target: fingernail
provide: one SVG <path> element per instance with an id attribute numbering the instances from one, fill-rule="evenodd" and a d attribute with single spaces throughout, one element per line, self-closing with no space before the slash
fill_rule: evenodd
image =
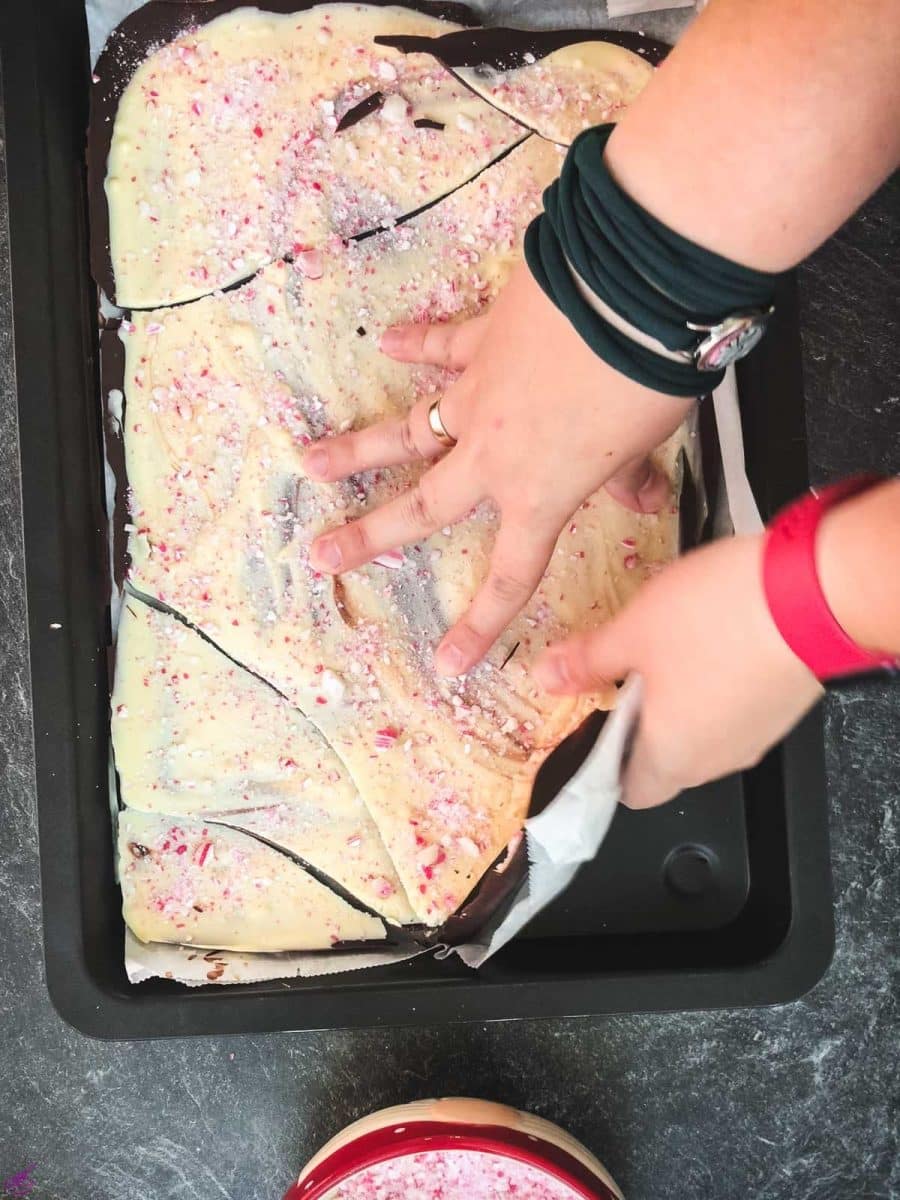
<path id="1" fill-rule="evenodd" d="M 564 658 L 557 656 L 545 656 L 536 662 L 533 668 L 533 674 L 539 685 L 550 691 L 562 690 L 571 686 L 571 677 L 568 664 Z"/>
<path id="2" fill-rule="evenodd" d="M 307 474 L 315 476 L 322 476 L 327 472 L 328 466 L 328 453 L 323 449 L 314 449 L 307 452 L 303 460 L 303 465 Z"/>
<path id="3" fill-rule="evenodd" d="M 399 328 L 388 328 L 382 335 L 380 339 L 379 346 L 382 351 L 389 354 L 401 349 L 403 344 L 403 331 Z"/>
<path id="4" fill-rule="evenodd" d="M 342 558 L 340 547 L 333 538 L 327 537 L 316 541 L 313 545 L 313 555 L 317 562 L 328 569 L 336 570 L 341 566 Z"/>
<path id="5" fill-rule="evenodd" d="M 460 648 L 452 643 L 443 643 L 437 650 L 435 656 L 435 664 L 439 673 L 450 676 L 457 676 L 463 672 L 464 657 Z"/>

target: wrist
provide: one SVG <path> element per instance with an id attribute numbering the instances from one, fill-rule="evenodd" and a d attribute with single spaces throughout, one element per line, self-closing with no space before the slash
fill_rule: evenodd
<path id="1" fill-rule="evenodd" d="M 772 619 L 789 648 L 821 681 L 883 669 L 896 669 L 900 662 L 880 634 L 887 624 L 896 623 L 897 606 L 891 604 L 890 590 L 899 588 L 896 582 L 880 583 L 889 593 L 886 607 L 876 594 L 871 563 L 862 562 L 862 571 L 854 571 L 844 552 L 849 549 L 845 521 L 831 523 L 830 531 L 819 544 L 825 518 L 853 497 L 858 497 L 849 515 L 856 513 L 859 533 L 874 536 L 868 516 L 873 502 L 870 494 L 878 481 L 871 477 L 860 476 L 804 496 L 777 515 L 766 533 L 762 563 L 763 588 Z M 850 623 L 852 631 L 842 624 L 832 606 L 832 601 Z M 870 595 L 860 594 L 860 577 L 866 580 Z M 888 530 L 874 529 L 875 540 Z M 824 586 L 819 564 L 826 565 Z M 862 512 L 861 526 L 856 504 Z"/>
<path id="2" fill-rule="evenodd" d="M 591 350 L 622 374 L 663 394 L 691 398 L 708 394 L 722 379 L 726 366 L 747 354 L 763 335 L 772 307 L 779 276 L 749 268 L 686 238 L 654 216 L 616 182 L 603 154 L 615 127 L 608 125 L 584 130 L 570 146 L 558 180 L 544 192 L 544 213 L 529 226 L 524 241 L 526 263 L 543 291 L 566 316 Z"/>
<path id="3" fill-rule="evenodd" d="M 854 641 L 871 652 L 900 656 L 900 492 L 900 480 L 888 481 L 831 509 L 823 517 L 816 539 L 816 563 L 823 592 L 836 620 Z"/>

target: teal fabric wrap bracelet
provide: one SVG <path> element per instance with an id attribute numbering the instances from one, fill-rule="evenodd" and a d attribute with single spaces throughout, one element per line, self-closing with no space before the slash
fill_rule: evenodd
<path id="1" fill-rule="evenodd" d="M 594 127 L 579 135 L 570 147 L 560 177 L 544 193 L 544 213 L 531 223 L 525 237 L 525 258 L 536 281 L 598 356 L 626 376 L 656 391 L 682 397 L 705 395 L 721 381 L 724 371 L 699 370 L 688 356 L 675 361 L 632 339 L 594 310 L 575 281 L 573 270 L 592 294 L 628 323 L 672 352 L 691 352 L 699 337 L 687 324 L 714 324 L 731 311 L 769 307 L 780 276 L 747 268 L 701 247 L 666 227 L 623 192 L 606 168 L 602 154 L 615 125 Z"/>

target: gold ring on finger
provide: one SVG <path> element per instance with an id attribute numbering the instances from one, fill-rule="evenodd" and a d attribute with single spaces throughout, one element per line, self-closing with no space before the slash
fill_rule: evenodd
<path id="1" fill-rule="evenodd" d="M 440 399 L 437 399 L 429 406 L 427 416 L 429 427 L 433 435 L 440 445 L 450 449 L 457 445 L 457 439 L 448 432 L 440 416 Z"/>

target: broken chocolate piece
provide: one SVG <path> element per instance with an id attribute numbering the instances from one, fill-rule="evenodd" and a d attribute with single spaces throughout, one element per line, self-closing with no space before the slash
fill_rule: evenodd
<path id="1" fill-rule="evenodd" d="M 386 100 L 383 92 L 377 91 L 368 96 L 348 110 L 337 124 L 336 133 L 342 132 L 356 124 L 367 116 L 379 110 Z"/>

